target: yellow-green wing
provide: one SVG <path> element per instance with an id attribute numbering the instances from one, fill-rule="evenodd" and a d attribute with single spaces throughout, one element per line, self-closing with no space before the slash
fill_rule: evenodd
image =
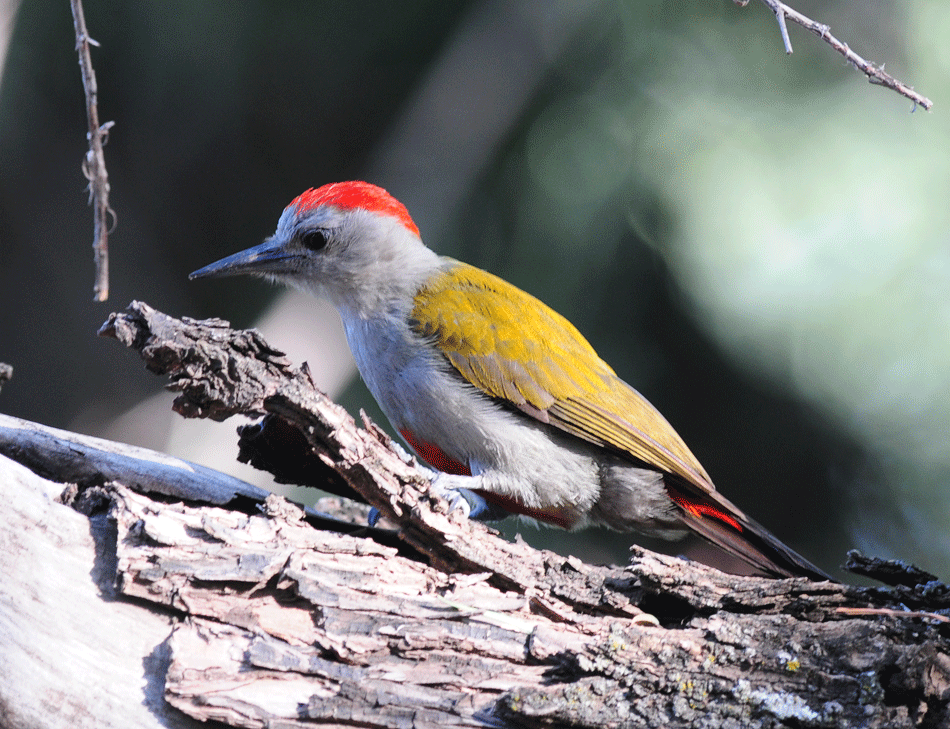
<path id="1" fill-rule="evenodd" d="M 447 259 L 445 269 L 427 281 L 415 298 L 410 323 L 416 333 L 431 339 L 463 378 L 486 393 L 582 439 L 625 453 L 662 471 L 677 474 L 706 492 L 714 490 L 708 475 L 670 425 L 650 403 L 617 376 L 569 321 L 535 298 L 492 274 L 462 263 Z"/>

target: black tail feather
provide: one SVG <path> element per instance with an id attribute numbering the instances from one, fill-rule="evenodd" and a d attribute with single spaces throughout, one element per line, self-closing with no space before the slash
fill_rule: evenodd
<path id="1" fill-rule="evenodd" d="M 704 538 L 731 554 L 741 559 L 759 571 L 769 576 L 782 578 L 803 576 L 816 581 L 833 580 L 829 575 L 783 543 L 766 529 L 750 518 L 717 492 L 701 492 L 690 484 L 667 476 L 666 485 L 671 498 L 678 505 L 684 523 Z"/>

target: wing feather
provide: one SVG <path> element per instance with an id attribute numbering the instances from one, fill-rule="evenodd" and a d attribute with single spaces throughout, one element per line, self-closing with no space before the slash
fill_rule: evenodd
<path id="1" fill-rule="evenodd" d="M 430 338 L 465 380 L 492 396 L 580 438 L 627 455 L 660 470 L 678 475 L 706 493 L 715 490 L 708 475 L 664 417 L 644 398 L 615 374 L 571 323 L 538 300 L 496 276 L 448 258 L 444 269 L 426 283 L 415 299 L 410 323 L 416 333 Z"/>

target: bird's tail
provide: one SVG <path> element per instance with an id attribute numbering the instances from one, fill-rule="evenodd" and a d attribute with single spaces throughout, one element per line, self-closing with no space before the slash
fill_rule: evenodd
<path id="1" fill-rule="evenodd" d="M 682 520 L 691 528 L 709 541 L 746 562 L 760 572 L 773 577 L 807 577 L 813 580 L 834 580 L 830 576 L 783 543 L 766 529 L 750 518 L 717 492 L 702 492 L 684 480 L 667 475 L 665 481 L 670 498 L 679 507 Z"/>

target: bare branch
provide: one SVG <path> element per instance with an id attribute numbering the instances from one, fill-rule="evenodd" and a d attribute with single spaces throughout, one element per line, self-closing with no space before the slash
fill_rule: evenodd
<path id="1" fill-rule="evenodd" d="M 794 727 L 856 726 L 913 729 L 947 725 L 947 638 L 933 611 L 947 608 L 946 586 L 934 581 L 884 590 L 798 580 L 733 577 L 708 567 L 636 549 L 628 567 L 600 567 L 502 540 L 477 524 L 443 522 L 450 538 L 440 550 L 478 538 L 485 558 L 473 571 L 445 570 L 367 530 L 320 525 L 291 503 L 233 479 L 155 452 L 57 430 L 0 415 L 0 454 L 0 496 L 6 512 L 0 523 L 0 542 L 17 548 L 0 550 L 5 630 L 0 632 L 0 648 L 10 680 L 0 683 L 0 701 L 14 717 L 3 726 L 73 727 L 78 710 L 93 725 L 199 729 L 189 718 L 234 727 L 521 727 L 711 726 Z M 296 396 L 295 370 L 281 368 L 244 333 L 232 332 L 241 350 L 225 363 L 218 340 L 180 371 L 170 358 L 197 330 L 190 324 L 151 315 L 152 334 L 138 343 L 173 367 L 176 387 L 194 403 L 225 392 L 193 364 L 207 356 L 218 357 L 217 375 L 238 391 L 269 382 L 275 397 Z M 497 556 L 535 566 L 533 585 L 499 586 L 492 565 L 504 566 Z M 327 435 L 326 448 L 352 449 L 351 420 Z M 387 465 L 370 435 L 365 466 L 383 478 Z M 404 521 L 402 536 L 415 520 L 431 520 L 424 497 Z M 315 399 L 309 403 L 334 420 L 334 407 Z"/>
<path id="2" fill-rule="evenodd" d="M 851 561 L 887 575 L 895 587 L 863 588 L 834 583 L 732 576 L 698 564 L 637 549 L 626 567 L 603 567 L 509 542 L 452 512 L 425 490 L 427 477 L 367 420 L 362 427 L 315 388 L 305 368 L 294 366 L 253 331 L 233 331 L 221 320 L 176 320 L 137 302 L 124 313 L 112 315 L 100 332 L 138 350 L 151 371 L 168 375 L 180 414 L 222 420 L 234 413 L 268 413 L 258 432 L 242 434 L 259 462 L 281 463 L 300 446 L 308 483 L 325 483 L 326 472 L 384 512 L 397 527 L 393 545 L 380 544 L 375 532 L 319 526 L 294 505 L 234 480 L 164 456 L 0 416 L 0 452 L 17 462 L 0 457 L 0 544 L 16 546 L 0 550 L 0 617 L 13 628 L 0 631 L 0 652 L 11 681 L 0 681 L 0 703 L 14 718 L 3 726 L 73 727 L 79 714 L 90 724 L 196 729 L 188 718 L 238 727 L 538 727 L 694 726 L 918 728 L 948 726 L 950 673 L 946 626 L 933 620 L 950 606 L 947 586 L 925 573 L 851 554 Z M 169 704 L 182 712 L 166 720 Z"/>
<path id="3" fill-rule="evenodd" d="M 786 19 L 791 20 L 818 36 L 844 57 L 852 65 L 867 76 L 870 83 L 885 86 L 913 101 L 916 107 L 918 105 L 929 111 L 934 104 L 930 99 L 918 93 L 902 82 L 883 71 L 883 66 L 879 67 L 863 58 L 851 50 L 848 45 L 832 35 L 828 25 L 819 23 L 798 12 L 779 0 L 762 0 L 774 13 L 779 24 L 785 50 L 790 55 L 793 51 L 787 29 Z M 748 4 L 748 0 L 733 0 L 742 7 Z"/>
<path id="4" fill-rule="evenodd" d="M 775 14 L 779 25 L 785 49 L 787 54 L 791 54 L 793 52 L 787 26 L 785 13 L 783 9 L 780 8 L 775 10 Z"/>
<path id="5" fill-rule="evenodd" d="M 836 611 L 842 614 L 856 616 L 865 615 L 874 615 L 894 617 L 905 619 L 913 619 L 918 618 L 934 620 L 938 622 L 950 623 L 950 618 L 944 615 L 931 612 L 913 611 L 901 610 L 890 608 L 871 608 L 849 607 L 839 607 Z"/>
<path id="6" fill-rule="evenodd" d="M 77 48 L 84 86 L 89 131 L 87 135 L 89 147 L 82 165 L 83 173 L 89 181 L 90 203 L 94 208 L 94 257 L 96 269 L 96 277 L 94 287 L 94 301 L 107 301 L 109 291 L 108 268 L 108 239 L 110 217 L 114 220 L 114 213 L 109 206 L 108 198 L 110 189 L 103 148 L 107 140 L 108 133 L 114 123 L 110 121 L 100 126 L 97 103 L 97 85 L 90 52 L 90 45 L 99 45 L 88 35 L 81 0 L 71 0 Z"/>

